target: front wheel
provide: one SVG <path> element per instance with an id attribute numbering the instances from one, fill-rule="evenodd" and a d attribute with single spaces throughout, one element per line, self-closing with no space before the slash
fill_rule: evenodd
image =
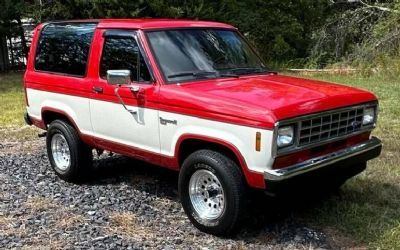
<path id="1" fill-rule="evenodd" d="M 234 232 L 239 224 L 244 208 L 245 200 L 245 187 L 244 178 L 237 164 L 227 157 L 217 152 L 209 150 L 200 150 L 193 153 L 184 161 L 179 177 L 179 194 L 184 209 L 191 222 L 199 229 L 204 232 L 219 235 L 228 235 Z"/>

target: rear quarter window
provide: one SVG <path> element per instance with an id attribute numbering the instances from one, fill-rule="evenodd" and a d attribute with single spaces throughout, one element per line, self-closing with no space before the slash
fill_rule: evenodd
<path id="1" fill-rule="evenodd" d="M 49 24 L 45 26 L 41 32 L 36 52 L 35 61 L 35 70 L 42 71 L 51 72 L 82 77 L 86 75 L 86 71 L 90 47 L 96 26 L 96 23 L 60 23 L 58 24 Z"/>

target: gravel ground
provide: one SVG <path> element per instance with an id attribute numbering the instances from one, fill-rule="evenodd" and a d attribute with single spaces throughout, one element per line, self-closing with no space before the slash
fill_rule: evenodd
<path id="1" fill-rule="evenodd" d="M 177 173 L 154 167 L 144 163 L 121 156 L 103 156 L 95 160 L 96 170 L 92 181 L 81 185 L 70 184 L 59 179 L 51 169 L 45 152 L 44 139 L 37 139 L 30 141 L 0 142 L 0 249 L 18 248 L 55 249 L 63 248 L 86 249 L 124 248 L 129 249 L 261 249 L 283 249 L 337 248 L 325 234 L 302 223 L 290 211 L 280 214 L 275 210 L 273 219 L 269 216 L 272 212 L 266 198 L 261 200 L 249 210 L 249 217 L 238 235 L 229 239 L 216 237 L 202 233 L 193 227 L 185 215 L 177 197 Z"/>

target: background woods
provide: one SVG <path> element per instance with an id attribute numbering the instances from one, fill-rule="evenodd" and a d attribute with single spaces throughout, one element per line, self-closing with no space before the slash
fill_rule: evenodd
<path id="1" fill-rule="evenodd" d="M 265 248 L 280 249 L 400 249 L 400 70 L 400 0 L 159 0 L 0 0 L 0 249 L 121 248 L 163 248 L 256 249 Z M 63 182 L 50 170 L 45 148 L 45 139 L 37 137 L 44 132 L 25 124 L 23 117 L 26 107 L 23 79 L 23 71 L 33 29 L 38 23 L 55 20 L 108 17 L 119 18 L 139 17 L 144 18 L 160 17 L 200 19 L 221 21 L 233 24 L 253 43 L 269 67 L 284 70 L 288 68 L 309 68 L 286 74 L 343 84 L 371 91 L 379 97 L 379 121 L 373 134 L 383 140 L 384 148 L 380 157 L 370 162 L 365 172 L 349 181 L 340 189 L 322 197 L 307 193 L 289 199 L 275 200 L 256 198 L 245 227 L 236 238 L 218 238 L 196 231 L 184 214 L 177 196 L 177 175 L 118 155 L 97 157 L 98 180 L 80 185 L 75 185 Z"/>
<path id="2" fill-rule="evenodd" d="M 399 0 L 290 0 L 283 1 L 279 0 L 223 0 L 219 1 L 205 0 L 151 0 L 147 1 L 113 0 L 108 1 L 102 0 L 33 0 L 29 1 L 13 0 L 0 0 L 0 70 L 23 68 L 30 43 L 30 36 L 33 26 L 43 21 L 58 20 L 113 17 L 111 18 L 151 17 L 182 18 L 215 20 L 234 24 L 251 40 L 267 63 L 272 66 L 281 66 L 322 68 L 336 63 L 353 64 L 361 64 L 375 69 L 389 65 L 400 65 L 393 63 L 399 55 L 400 49 L 400 5 Z"/>

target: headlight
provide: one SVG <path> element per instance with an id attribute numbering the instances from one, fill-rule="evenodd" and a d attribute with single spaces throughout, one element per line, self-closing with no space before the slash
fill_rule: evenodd
<path id="1" fill-rule="evenodd" d="M 294 131 L 293 126 L 286 126 L 278 129 L 277 136 L 277 146 L 280 147 L 284 147 L 292 144 L 293 143 L 294 135 Z"/>
<path id="2" fill-rule="evenodd" d="M 368 107 L 370 108 L 365 108 L 364 111 L 362 124 L 364 125 L 368 125 L 373 123 L 375 119 L 375 108 L 373 107 Z"/>

